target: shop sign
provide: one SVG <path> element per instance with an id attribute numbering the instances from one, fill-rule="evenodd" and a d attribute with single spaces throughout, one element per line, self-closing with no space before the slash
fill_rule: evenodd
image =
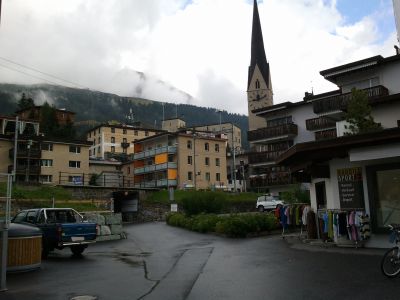
<path id="1" fill-rule="evenodd" d="M 341 208 L 364 208 L 363 178 L 362 177 L 362 167 L 355 167 L 351 168 L 339 169 L 337 171 L 339 191 L 340 203 Z"/>

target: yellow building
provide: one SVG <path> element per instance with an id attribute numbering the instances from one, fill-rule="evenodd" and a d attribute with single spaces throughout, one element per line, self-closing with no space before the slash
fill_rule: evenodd
<path id="1" fill-rule="evenodd" d="M 224 189 L 226 186 L 226 140 L 214 137 L 207 133 L 187 131 L 189 132 L 171 133 L 164 133 L 135 142 L 135 153 L 133 156 L 133 162 L 124 164 L 122 168 L 125 175 L 134 175 L 135 188 L 163 188 L 174 187 L 180 189 L 192 188 L 197 189 L 208 189 L 219 188 Z"/>
<path id="2" fill-rule="evenodd" d="M 150 129 L 129 125 L 117 125 L 103 124 L 94 128 L 87 132 L 87 140 L 93 143 L 89 150 L 89 156 L 92 158 L 100 158 L 105 159 L 120 155 L 124 155 L 126 156 L 134 153 L 134 145 L 135 141 L 158 134 L 163 131 L 155 129 Z"/>

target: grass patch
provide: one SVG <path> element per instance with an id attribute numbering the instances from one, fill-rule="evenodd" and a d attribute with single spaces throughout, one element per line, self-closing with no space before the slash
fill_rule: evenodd
<path id="1" fill-rule="evenodd" d="M 51 200 L 53 196 L 57 200 L 71 200 L 72 196 L 70 192 L 66 190 L 61 187 L 49 186 L 42 185 L 38 186 L 24 186 L 26 185 L 13 184 L 12 193 L 12 199 L 36 199 Z M 0 183 L 0 197 L 5 197 L 7 192 L 7 183 Z"/>

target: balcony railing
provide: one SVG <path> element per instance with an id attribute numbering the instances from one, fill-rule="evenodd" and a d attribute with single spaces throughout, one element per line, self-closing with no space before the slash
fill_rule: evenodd
<path id="1" fill-rule="evenodd" d="M 16 173 L 19 174 L 26 174 L 28 171 L 28 174 L 35 175 L 37 175 L 41 173 L 41 167 L 36 165 L 31 165 L 30 164 L 29 169 L 27 165 L 17 165 Z M 13 170 L 13 167 L 12 165 L 8 167 L 8 171 L 10 174 Z"/>
<path id="2" fill-rule="evenodd" d="M 144 181 L 137 183 L 135 183 L 134 187 L 137 188 L 162 188 L 172 186 L 177 186 L 177 180 L 173 180 L 161 179 L 162 180 Z"/>
<path id="3" fill-rule="evenodd" d="M 169 169 L 176 169 L 177 167 L 177 163 L 171 162 L 167 163 L 159 164 L 155 165 L 151 165 L 139 168 L 137 168 L 134 170 L 134 174 L 136 175 L 158 171 L 163 171 Z"/>
<path id="4" fill-rule="evenodd" d="M 136 153 L 133 156 L 134 160 L 142 159 L 155 156 L 155 155 L 160 154 L 166 153 L 171 154 L 176 154 L 177 152 L 177 147 L 175 146 L 164 146 L 166 147 L 161 147 L 156 149 L 148 150 L 142 152 Z"/>
<path id="5" fill-rule="evenodd" d="M 275 173 L 272 173 L 267 175 L 263 175 L 257 176 L 250 178 L 250 184 L 251 188 L 264 188 L 270 186 L 284 185 L 297 183 L 296 182 L 295 178 L 291 176 L 290 172 L 279 172 Z"/>
<path id="6" fill-rule="evenodd" d="M 351 99 L 351 93 L 344 93 L 346 94 L 337 95 L 318 100 L 313 102 L 313 107 L 314 113 L 318 114 L 332 111 L 336 111 L 345 109 L 349 100 Z M 367 94 L 370 100 L 375 98 L 389 95 L 388 89 L 385 87 L 380 85 L 372 88 L 363 89 Z"/>
<path id="7" fill-rule="evenodd" d="M 316 132 L 315 133 L 315 140 L 319 140 L 335 138 L 337 137 L 337 133 L 336 129 L 330 129 L 332 130 L 327 130 Z"/>
<path id="8" fill-rule="evenodd" d="M 273 151 L 254 153 L 250 153 L 248 156 L 249 164 L 257 164 L 264 163 L 273 162 L 282 154 L 287 150 L 281 150 L 279 151 Z"/>
<path id="9" fill-rule="evenodd" d="M 17 152 L 17 157 L 20 158 L 41 159 L 41 150 L 37 149 L 29 149 L 31 150 L 25 149 L 18 149 Z M 14 148 L 13 148 L 9 150 L 9 158 L 12 159 L 13 159 L 14 155 Z"/>
<path id="10" fill-rule="evenodd" d="M 297 135 L 298 133 L 298 126 L 295 124 L 286 124 L 282 125 L 273 127 L 267 127 L 248 132 L 248 141 L 254 141 L 272 139 L 282 136 L 291 135 Z"/>
<path id="11" fill-rule="evenodd" d="M 306 126 L 307 130 L 313 131 L 314 130 L 319 130 L 334 127 L 336 127 L 336 121 L 333 120 L 328 118 L 323 117 L 319 117 L 319 118 L 310 119 L 306 120 Z"/>
<path id="12" fill-rule="evenodd" d="M 122 142 L 121 145 L 122 148 L 129 148 L 130 147 L 130 143 L 124 142 Z"/>

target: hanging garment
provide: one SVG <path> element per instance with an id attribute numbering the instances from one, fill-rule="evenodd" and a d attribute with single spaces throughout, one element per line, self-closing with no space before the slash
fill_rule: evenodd
<path id="1" fill-rule="evenodd" d="M 302 223 L 303 225 L 307 225 L 308 223 L 308 214 L 310 211 L 310 206 L 306 206 L 303 208 L 302 217 Z"/>
<path id="2" fill-rule="evenodd" d="M 338 216 L 339 215 L 335 213 L 334 215 L 333 213 L 333 239 L 335 243 L 338 241 L 339 231 Z"/>
<path id="3" fill-rule="evenodd" d="M 280 210 L 280 217 L 281 217 L 280 221 L 283 228 L 286 229 L 288 228 L 287 220 L 287 216 L 286 213 L 287 207 L 282 206 Z"/>
<path id="4" fill-rule="evenodd" d="M 307 238 L 310 239 L 316 239 L 318 235 L 317 235 L 316 216 L 314 212 L 309 209 L 308 211 L 307 209 L 307 214 L 305 215 L 303 211 L 303 216 L 305 216 L 305 218 L 307 226 Z"/>
<path id="5" fill-rule="evenodd" d="M 323 222 L 323 231 L 324 233 L 328 233 L 328 213 L 324 213 L 322 216 Z"/>
<path id="6" fill-rule="evenodd" d="M 328 237 L 329 239 L 333 239 L 334 238 L 333 231 L 333 213 L 334 212 L 330 211 L 328 213 Z"/>
<path id="7" fill-rule="evenodd" d="M 366 240 L 370 238 L 370 219 L 368 215 L 366 215 L 361 217 L 361 222 L 360 228 L 361 238 L 362 240 Z"/>

